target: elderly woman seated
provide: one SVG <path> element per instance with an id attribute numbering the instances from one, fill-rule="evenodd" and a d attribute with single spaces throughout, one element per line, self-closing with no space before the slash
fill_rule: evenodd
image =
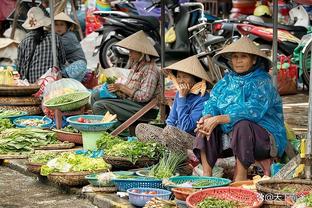
<path id="1" fill-rule="evenodd" d="M 247 170 L 250 165 L 258 161 L 264 170 L 265 175 L 270 175 L 270 170 L 271 158 L 277 157 L 281 157 L 284 152 L 286 145 L 286 133 L 284 122 L 282 104 L 281 98 L 272 83 L 271 77 L 268 73 L 270 65 L 270 60 L 257 47 L 252 41 L 243 36 L 241 39 L 231 44 L 215 55 L 214 60 L 221 65 L 223 61 L 230 70 L 223 79 L 218 82 L 211 91 L 209 100 L 204 104 L 203 116 L 198 123 L 196 131 L 197 135 L 193 150 L 195 155 L 199 158 L 203 166 L 204 175 L 211 176 L 213 167 L 219 157 L 229 156 L 233 153 L 236 158 L 236 165 L 234 173 L 234 181 L 247 180 Z M 225 144 L 228 137 L 228 145 Z"/>
<path id="2" fill-rule="evenodd" d="M 91 103 L 93 114 L 103 115 L 108 111 L 113 114 L 116 114 L 119 121 L 124 122 L 137 112 L 152 99 L 158 95 L 160 91 L 159 81 L 160 77 L 160 72 L 155 62 L 155 57 L 159 57 L 157 52 L 143 31 L 139 31 L 117 43 L 118 46 L 125 48 L 129 50 L 129 67 L 130 72 L 125 84 L 112 84 L 108 85 L 109 92 L 117 94 L 117 98 L 101 98 L 99 90 L 94 92 L 91 97 Z M 146 121 L 157 118 L 158 109 L 152 109 L 141 118 L 141 121 Z"/>
<path id="3" fill-rule="evenodd" d="M 165 72 L 175 85 L 177 89 L 176 95 L 168 117 L 166 121 L 167 126 L 163 129 L 158 127 L 146 124 L 139 124 L 136 129 L 136 135 L 140 141 L 155 141 L 163 144 L 167 146 L 169 150 L 177 152 L 187 153 L 187 149 L 191 150 L 195 139 L 195 133 L 196 123 L 200 118 L 204 102 L 208 100 L 209 94 L 207 91 L 207 83 L 210 80 L 205 70 L 196 56 L 192 56 L 169 66 L 165 70 Z"/>

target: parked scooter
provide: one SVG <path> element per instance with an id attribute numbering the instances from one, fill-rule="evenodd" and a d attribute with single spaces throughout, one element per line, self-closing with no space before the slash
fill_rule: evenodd
<path id="1" fill-rule="evenodd" d="M 156 50 L 160 53 L 160 27 L 158 19 L 155 17 L 141 16 L 115 11 L 110 11 L 108 12 L 95 12 L 95 14 L 100 15 L 105 19 L 105 23 L 103 26 L 102 30 L 98 31 L 102 36 L 101 44 L 97 47 L 99 51 L 99 56 L 100 62 L 103 68 L 106 68 L 114 66 L 121 67 L 125 67 L 128 60 L 128 51 L 119 47 L 113 47 L 115 43 L 136 32 L 142 30 L 154 41 Z M 188 28 L 194 24 L 196 20 L 202 21 L 204 18 L 204 13 L 202 8 L 200 18 L 194 18 L 199 14 L 194 12 L 190 11 L 190 6 L 203 7 L 201 3 L 194 2 L 179 4 L 177 0 L 173 0 L 171 1 L 166 1 L 166 8 L 168 19 L 172 19 L 174 23 L 175 39 L 173 42 L 166 44 L 166 54 L 179 54 L 179 57 L 188 56 L 194 53 L 189 39 Z M 151 5 L 147 10 L 160 6 L 160 2 L 158 2 Z M 197 9 L 192 11 L 197 11 Z"/>

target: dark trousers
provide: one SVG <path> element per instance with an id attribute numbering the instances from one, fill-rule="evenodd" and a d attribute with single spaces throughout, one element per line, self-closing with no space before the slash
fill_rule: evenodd
<path id="1" fill-rule="evenodd" d="M 126 121 L 128 119 L 141 109 L 143 108 L 146 103 L 139 103 L 132 101 L 128 99 L 118 99 L 120 98 L 112 99 L 103 99 L 99 97 L 99 92 L 97 92 L 92 94 L 91 99 L 91 105 L 93 113 L 97 115 L 104 115 L 108 110 L 111 114 L 115 114 L 117 115 L 117 119 L 122 122 Z M 158 110 L 156 109 L 152 109 L 139 119 L 140 122 L 147 122 L 151 120 L 156 118 L 158 114 Z"/>
<path id="2" fill-rule="evenodd" d="M 263 128 L 255 123 L 247 120 L 242 120 L 235 125 L 232 132 L 231 143 L 231 149 L 223 150 L 222 145 L 222 132 L 220 127 L 216 127 L 211 135 L 209 140 L 205 137 L 196 137 L 193 149 L 195 155 L 200 161 L 200 150 L 205 150 L 208 163 L 210 167 L 214 167 L 215 164 L 218 158 L 228 157 L 233 155 L 247 168 L 257 160 L 262 160 L 270 158 L 270 140 L 268 132 Z"/>

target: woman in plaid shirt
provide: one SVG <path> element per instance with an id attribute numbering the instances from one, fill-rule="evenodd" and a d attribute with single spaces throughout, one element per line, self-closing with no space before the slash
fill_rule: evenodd
<path id="1" fill-rule="evenodd" d="M 108 111 L 113 114 L 116 114 L 119 121 L 123 122 L 125 121 L 137 112 L 147 103 L 153 98 L 155 98 L 160 92 L 160 72 L 153 59 L 159 55 L 143 31 L 140 31 L 115 44 L 121 47 L 128 49 L 129 53 L 130 73 L 125 84 L 114 84 L 108 85 L 108 90 L 113 93 L 115 93 L 119 96 L 116 98 L 108 98 L 100 99 L 100 91 L 96 91 L 92 94 L 91 99 L 92 110 L 94 114 L 103 115 Z M 157 109 L 152 109 L 141 118 L 140 121 L 148 121 L 157 117 L 158 111 Z"/>
<path id="2" fill-rule="evenodd" d="M 30 31 L 26 36 L 21 42 L 18 49 L 18 55 L 16 65 L 19 72 L 22 78 L 27 79 L 31 83 L 35 83 L 49 68 L 53 67 L 52 44 L 51 33 L 45 30 L 44 31 L 44 27 L 48 27 L 51 22 L 50 18 L 46 17 L 43 11 L 38 7 L 34 7 L 29 10 L 27 14 L 27 18 L 23 26 L 25 29 Z M 65 52 L 63 47 L 58 36 L 56 36 L 57 57 L 59 66 L 65 65 Z"/>

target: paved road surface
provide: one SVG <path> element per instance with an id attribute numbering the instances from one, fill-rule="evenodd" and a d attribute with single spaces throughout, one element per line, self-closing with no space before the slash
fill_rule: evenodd
<path id="1" fill-rule="evenodd" d="M 93 205 L 86 199 L 80 199 L 73 195 L 69 195 L 61 192 L 58 188 L 51 186 L 43 184 L 32 177 L 24 175 L 16 171 L 10 169 L 6 167 L 0 166 L 0 208 L 97 208 Z"/>

